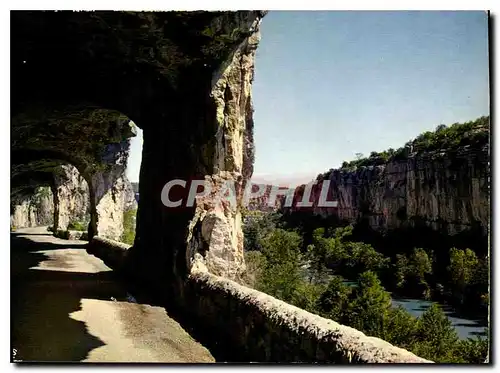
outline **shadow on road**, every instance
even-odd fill
[[[80,310],[82,298],[108,300],[112,297],[125,299],[126,293],[117,283],[111,271],[93,273],[73,272],[61,270],[32,269],[49,258],[45,254],[32,252],[71,248],[72,245],[61,245],[48,243],[36,243],[26,238],[13,236],[11,240],[11,334],[13,361],[42,362],[72,362],[84,360],[92,350],[104,345],[101,340],[88,333],[85,323],[71,318],[70,314]],[[83,245],[73,245],[78,248],[83,250]]]
[[[17,236],[11,234],[11,247],[17,251],[43,251],[47,250],[70,249],[84,249],[85,242],[79,243],[70,243],[70,241],[66,242],[57,243],[51,242],[38,242],[26,237],[23,237],[23,235]]]
[[[20,236],[52,236],[53,234],[54,233],[48,231],[46,232],[11,232],[11,236],[17,237]]]

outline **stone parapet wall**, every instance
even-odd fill
[[[106,265],[113,269],[118,270],[123,267],[125,258],[130,245],[125,244],[120,242],[97,236],[94,236],[86,247],[86,251],[102,260]]]
[[[337,323],[288,304],[264,293],[248,288],[230,280],[208,273],[205,266],[194,266],[191,275],[184,280],[181,293],[175,299],[176,306],[193,322],[197,329],[203,329],[204,333],[216,339],[217,347],[226,351],[231,361],[249,362],[314,362],[348,364],[346,363],[432,363],[403,349],[394,346],[378,338],[370,337],[355,329]],[[116,270],[123,270],[129,245],[95,236],[88,246],[87,251],[103,260],[107,265]],[[132,274],[140,277],[142,274]]]
[[[81,240],[88,241],[88,233],[83,231],[65,230],[57,230],[54,234],[55,237],[68,240]]]
[[[245,287],[234,282],[208,273],[198,272],[192,274],[187,281],[184,293],[184,308],[201,325],[212,330],[220,342],[237,352],[237,360],[257,362],[315,362],[345,364],[350,363],[432,363],[403,349],[394,346],[378,338],[370,337],[355,329],[339,324],[286,303],[259,291]]]

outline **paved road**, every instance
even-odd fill
[[[43,228],[19,229],[11,235],[11,332],[13,360],[26,361],[139,362],[213,362],[214,359],[208,350],[197,342],[172,319],[163,308],[137,303],[118,281],[114,279],[112,271],[97,258],[86,253],[82,241],[71,241],[54,238]]]

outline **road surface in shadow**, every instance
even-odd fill
[[[11,322],[12,362],[154,362],[163,363],[174,362],[203,363],[215,361],[209,351],[198,343],[169,316],[164,308],[138,303],[114,276],[112,271],[100,260],[86,253],[83,241],[71,241],[54,238],[44,227],[20,229],[11,235]]]

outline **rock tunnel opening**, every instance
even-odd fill
[[[399,360],[420,361],[414,357],[374,342],[370,345],[377,358],[366,352],[366,336],[354,335],[347,329],[338,337],[339,326],[228,280],[240,280],[245,268],[241,211],[243,191],[253,175],[254,155],[252,87],[256,49],[259,42],[259,27],[265,11],[225,12],[11,12],[12,124],[11,214],[16,215],[16,205],[35,200],[42,194],[47,201],[52,193],[54,230],[70,228],[71,217],[88,223],[89,248],[94,245],[109,253],[105,263],[158,293],[194,319],[225,335],[226,346],[237,345],[243,355],[250,353],[270,360],[270,353],[288,357],[293,343],[294,357],[299,356],[303,338],[311,341],[306,358],[325,359],[324,353],[340,354],[333,359],[352,361],[352,350],[360,353],[354,358],[365,362]],[[137,181],[141,188],[134,190],[127,177],[132,138],[138,133],[136,125],[143,140]],[[105,239],[124,241],[125,210],[132,211],[138,203],[136,222],[130,246],[117,244]],[[181,180],[187,187],[177,188],[173,196],[181,205],[167,206],[162,199],[165,186],[173,180]],[[234,186],[236,204],[220,202],[215,196],[229,183]],[[189,204],[191,187],[198,181],[209,187],[210,193],[197,193]],[[20,213],[28,214],[28,224],[39,224],[43,219],[27,208]],[[346,353],[335,350],[346,341],[355,341]],[[262,335],[279,338],[262,345]],[[303,335],[303,327],[309,330],[322,335]],[[337,337],[328,341],[326,335],[323,330]],[[262,324],[249,331],[256,319]]]
[[[134,244],[129,252],[130,271],[153,280],[185,277],[198,257],[211,272],[235,278],[243,268],[241,221],[238,207],[215,206],[211,197],[197,197],[194,205],[171,209],[161,204],[161,190],[169,180],[180,179],[188,181],[205,180],[216,190],[227,180],[234,181],[239,191],[251,174],[253,157],[251,86],[253,78],[253,59],[259,39],[259,25],[264,12],[87,12],[13,11],[11,15],[12,146],[14,163],[25,164],[22,159],[28,151],[37,161],[43,152],[53,152],[42,159],[57,159],[73,165],[88,183],[90,206],[89,238],[97,235],[120,240],[120,234],[109,222],[123,219],[113,205],[129,203],[115,194],[128,188],[124,175],[130,146],[128,139],[134,135],[134,122],[142,129],[144,141],[139,179],[141,188]],[[102,214],[108,214],[109,219],[102,219]]]
[[[54,217],[53,208],[54,204],[53,199],[53,194],[50,186],[37,186],[35,187],[22,187],[11,197],[10,210],[10,221],[11,231],[14,231],[19,228],[42,226],[52,226]]]
[[[59,102],[37,102],[17,106],[11,120],[12,138],[11,196],[17,201],[20,197],[15,197],[22,191],[21,206],[24,200],[33,201],[36,196],[34,188],[43,185],[49,186],[53,199],[52,207],[53,215],[51,231],[56,235],[65,238],[72,238],[70,231],[86,231],[84,238],[90,238],[97,234],[119,240],[123,230],[123,217],[120,212],[136,203],[132,197],[126,195],[131,190],[123,173],[126,167],[129,147],[129,139],[135,135],[135,125],[123,114],[115,110],[110,110],[85,103],[77,105],[63,105]],[[20,216],[12,225],[22,227]]]

